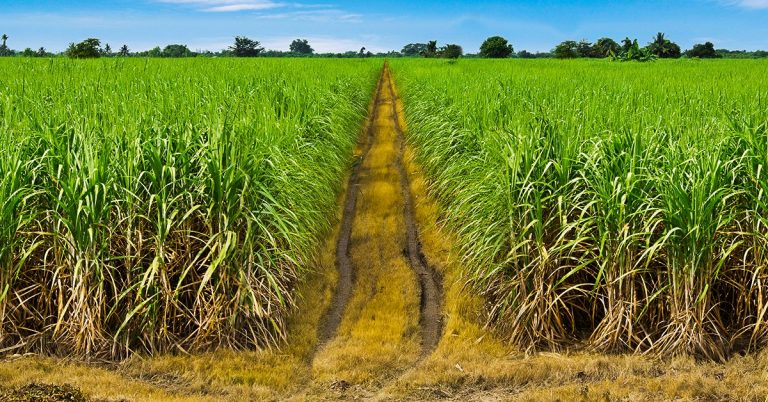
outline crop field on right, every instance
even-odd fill
[[[635,351],[666,355],[691,354],[721,361],[734,353],[763,348],[768,340],[768,164],[768,64],[761,61],[710,62],[695,60],[638,64],[597,62],[505,62],[468,60],[460,62],[394,61],[391,68],[402,93],[411,143],[430,183],[430,190],[443,206],[443,223],[457,232],[466,269],[464,281],[487,297],[486,320],[498,327],[511,343],[529,349],[556,349],[577,343],[593,350],[615,352]]]

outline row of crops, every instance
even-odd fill
[[[233,60],[119,60],[90,62],[17,60],[0,63],[0,326],[0,352],[36,351],[117,357],[136,351],[153,352],[206,349],[217,346],[256,347],[283,338],[285,318],[294,301],[293,286],[308,268],[318,240],[332,223],[338,191],[351,159],[352,150],[380,70],[380,61],[263,60],[256,63]]]
[[[431,190],[445,207],[445,222],[458,233],[466,263],[468,283],[487,297],[487,319],[507,334],[511,342],[525,348],[559,348],[576,342],[602,351],[637,351],[666,354],[690,353],[720,360],[734,352],[764,347],[768,339],[768,80],[768,63],[757,61],[704,62],[692,61],[660,62],[648,65],[582,61],[467,61],[461,63],[398,61],[391,64],[404,99],[410,138],[431,182]]]

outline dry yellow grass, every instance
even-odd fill
[[[361,395],[366,395],[402,372],[416,361],[420,350],[418,332],[419,302],[417,281],[404,256],[405,241],[403,217],[403,199],[400,191],[398,170],[394,162],[399,152],[397,138],[392,119],[392,103],[384,90],[382,101],[377,104],[378,111],[371,148],[361,170],[360,187],[352,236],[352,258],[355,268],[355,289],[336,338],[317,354],[313,367],[315,381],[312,391],[317,394],[339,382]]]

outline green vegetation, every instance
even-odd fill
[[[681,57],[681,50],[680,46],[673,42],[665,38],[665,34],[660,32],[659,32],[652,42],[647,46],[648,51],[654,55],[659,58],[677,58]]]
[[[289,48],[290,52],[305,55],[310,55],[314,53],[314,50],[306,39],[296,39],[291,43]]]
[[[623,45],[619,54],[615,54],[611,53],[611,59],[614,61],[635,61],[642,62],[655,61],[658,56],[654,53],[650,47],[641,48],[639,45],[637,40],[631,41],[628,38],[623,41]]]
[[[241,37],[239,36],[235,38],[235,44],[229,48],[235,57],[256,57],[265,49],[260,46],[260,42],[250,39],[246,37]]]
[[[286,312],[294,305],[294,282],[312,268],[313,254],[333,220],[337,196],[380,69],[380,61],[248,60],[31,60],[0,60],[0,192],[0,351],[15,353],[26,351],[116,357],[135,352],[193,351],[225,346],[254,348],[282,341]]]
[[[506,58],[513,54],[514,50],[512,45],[504,38],[499,36],[493,36],[484,41],[480,48],[480,57],[489,58]]]
[[[697,44],[691,49],[686,52],[686,56],[690,57],[701,58],[718,58],[723,57],[719,54],[718,54],[714,47],[714,44],[710,42],[707,42],[703,44]]]
[[[102,53],[100,40],[95,38],[90,38],[76,44],[71,43],[65,53],[68,57],[76,59],[99,58]]]
[[[466,280],[488,300],[487,317],[518,347],[556,349],[578,343],[600,351],[637,351],[664,354],[690,354],[721,360],[736,352],[762,349],[768,340],[768,201],[768,134],[766,62],[745,60],[724,62],[662,61],[648,65],[583,61],[578,63],[473,61],[459,63],[395,61],[391,64],[403,96],[409,127],[409,137],[431,183],[430,188],[444,206],[445,223],[458,233],[467,267]]]

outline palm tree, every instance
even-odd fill
[[[4,34],[0,37],[1,40],[2,38],[2,45],[0,45],[0,56],[11,56],[12,52],[8,49],[7,44],[8,35]]]
[[[658,32],[653,41],[648,45],[648,49],[659,58],[679,58],[681,54],[680,47],[676,44],[665,38],[665,33]]]
[[[422,56],[427,57],[435,57],[437,52],[437,41],[429,41],[424,52],[422,52]]]
[[[624,53],[628,52],[632,47],[633,46],[633,42],[629,37],[625,37],[624,41],[623,39],[622,41],[621,52]]]

